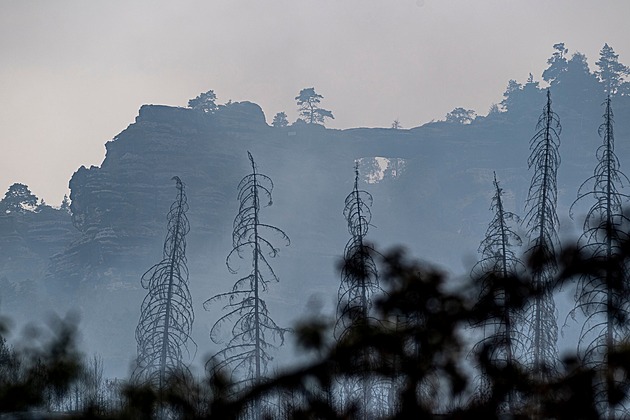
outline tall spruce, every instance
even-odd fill
[[[579,250],[585,254],[595,269],[581,276],[576,293],[576,310],[581,311],[586,317],[578,346],[578,353],[582,358],[585,366],[593,368],[600,374],[596,381],[597,400],[603,413],[613,419],[617,414],[627,418],[630,413],[616,398],[618,387],[623,386],[613,374],[614,368],[611,364],[608,355],[617,350],[622,343],[627,343],[627,338],[630,334],[630,326],[627,321],[630,317],[630,273],[627,262],[623,256],[622,244],[630,239],[628,229],[630,220],[624,215],[622,205],[630,197],[622,191],[630,182],[620,169],[620,163],[614,149],[614,118],[609,95],[605,103],[604,121],[600,126],[598,131],[603,140],[596,153],[597,163],[593,174],[580,187],[575,204],[584,199],[595,201],[586,214],[581,237],[578,243]]]
[[[559,222],[556,209],[557,195],[557,170],[560,163],[559,151],[561,127],[558,115],[552,111],[551,91],[547,90],[547,100],[536,126],[536,132],[530,142],[530,154],[527,165],[533,173],[526,203],[526,214],[524,220],[529,240],[527,254],[530,261],[532,286],[536,293],[534,298],[528,306],[526,314],[526,321],[529,327],[530,344],[528,353],[529,363],[539,379],[547,378],[549,373],[555,370],[557,358],[557,329],[556,309],[551,288],[557,269],[557,253],[559,249],[558,230]]]
[[[503,191],[494,173],[494,193],[490,209],[494,214],[486,232],[485,238],[481,241],[478,251],[482,257],[471,270],[471,278],[480,285],[479,299],[474,309],[488,316],[472,324],[482,330],[483,339],[474,346],[473,353],[478,354],[487,351],[490,362],[494,365],[514,365],[526,352],[527,337],[521,329],[524,324],[523,313],[520,309],[519,300],[515,295],[519,287],[518,278],[526,268],[516,255],[513,248],[522,246],[522,239],[509,224],[520,222],[520,218],[512,212],[505,210],[503,202]],[[492,392],[491,385],[486,372],[481,372],[478,394],[482,400],[486,400]],[[511,412],[514,396],[508,394],[506,411]]]
[[[372,255],[374,251],[371,245],[366,242],[366,236],[368,232],[372,215],[370,209],[373,199],[370,193],[359,188],[359,176],[358,163],[356,163],[353,189],[346,197],[343,213],[346,219],[349,232],[351,236],[345,247],[341,275],[341,282],[338,294],[337,319],[334,332],[337,340],[353,340],[353,336],[360,335],[370,323],[375,321],[371,311],[374,296],[382,291],[379,284],[377,268]],[[368,350],[357,356],[359,376],[342,381],[342,395],[345,405],[359,403],[361,410],[361,418],[383,417],[386,413],[388,386],[367,374],[373,356]]]
[[[262,382],[269,363],[272,359],[270,351],[277,344],[282,346],[287,329],[279,327],[270,316],[265,302],[260,295],[267,290],[270,281],[278,281],[278,278],[269,262],[269,258],[277,256],[279,249],[273,245],[267,235],[275,235],[288,246],[290,242],[289,237],[279,228],[261,222],[260,217],[261,208],[272,205],[273,181],[267,176],[259,172],[252,156],[248,151],[248,156],[251,166],[251,173],[242,178],[238,186],[239,209],[233,223],[233,248],[226,258],[226,265],[232,274],[237,274],[236,259],[251,259],[252,270],[245,276],[236,281],[231,291],[215,295],[203,304],[207,310],[212,303],[219,301],[225,302],[223,309],[228,312],[216,321],[210,330],[211,339],[218,344],[222,342],[221,337],[222,327],[226,324],[231,324],[230,337],[224,347],[209,360],[215,372],[227,372],[239,391]],[[251,418],[259,419],[261,415],[261,404],[257,400],[252,407]]]
[[[138,345],[137,365],[132,376],[136,382],[153,385],[162,390],[169,376],[189,372],[184,362],[185,354],[189,355],[187,344],[191,339],[190,335],[194,318],[192,301],[188,286],[188,273],[186,255],[186,235],[190,229],[186,214],[188,207],[184,184],[179,177],[173,177],[176,183],[177,195],[167,215],[167,233],[163,248],[163,259],[145,272],[141,279],[141,286],[149,291],[142,303],[140,319],[136,331],[136,338]]]

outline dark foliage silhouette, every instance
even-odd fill
[[[604,86],[605,92],[609,95],[623,94],[627,95],[630,94],[630,89],[628,84],[625,80],[630,74],[630,68],[619,62],[619,57],[610,46],[606,43],[600,51],[600,57],[596,64],[599,69],[595,73],[599,80]]]
[[[319,105],[323,96],[316,93],[314,88],[303,88],[295,98],[297,102],[300,117],[306,122],[310,124],[323,124],[326,118],[335,119],[331,111],[321,108]]]
[[[311,361],[242,389],[235,395],[228,377],[217,371],[206,381],[197,381],[185,372],[169,374],[161,389],[150,383],[142,385],[134,383],[118,387],[120,403],[110,403],[106,407],[89,407],[77,413],[76,418],[145,419],[162,418],[165,413],[174,418],[199,419],[209,418],[238,419],[253,417],[251,408],[255,401],[269,401],[268,418],[304,419],[309,418],[345,419],[359,417],[362,411],[361,402],[341,407],[320,390],[329,388],[342,379],[385,381],[392,384],[391,398],[387,402],[388,414],[372,417],[393,419],[426,418],[478,419],[483,418],[525,418],[592,419],[604,418],[599,410],[597,377],[603,374],[601,370],[582,363],[578,357],[565,357],[557,366],[556,375],[543,378],[536,372],[493,357],[502,343],[490,340],[473,350],[472,356],[486,376],[487,390],[484,399],[471,399],[475,381],[466,363],[467,341],[463,333],[468,325],[501,318],[506,305],[495,299],[476,300],[479,290],[478,284],[461,282],[455,288],[443,272],[409,259],[402,251],[394,250],[379,257],[380,280],[386,292],[374,301],[374,317],[381,322],[366,323],[331,346],[326,338],[334,327],[318,318],[296,326],[295,336],[303,351],[313,353]],[[50,406],[67,396],[67,391],[80,372],[79,358],[73,350],[72,334],[60,334],[58,339],[31,358],[15,353],[16,359],[36,361],[15,380],[5,380],[0,383],[0,408],[3,412]],[[592,259],[576,248],[569,248],[559,256],[554,284],[560,285],[604,269],[610,262],[604,257],[601,261]],[[622,344],[608,352],[608,364],[603,368],[621,380],[613,395],[616,402],[628,398],[630,370],[630,346]],[[505,295],[512,296],[513,308],[525,307],[538,293],[527,278],[518,274],[505,284]],[[618,258],[627,260],[630,255],[630,240],[620,237]],[[401,325],[389,321],[398,317],[412,318],[420,321]],[[421,392],[429,380],[438,391],[433,395]],[[520,396],[509,413],[504,411],[511,395]],[[373,356],[368,365],[360,355],[367,352]]]
[[[210,114],[216,112],[218,108],[216,101],[217,97],[213,90],[208,91],[200,94],[195,98],[188,100],[188,107],[194,110],[204,113],[208,113]]]

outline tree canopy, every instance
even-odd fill
[[[39,198],[30,191],[27,185],[19,183],[14,183],[9,188],[4,197],[0,202],[0,210],[5,213],[23,213],[27,211],[34,211],[37,207]]]
[[[627,76],[630,75],[630,68],[624,65],[618,61],[618,54],[615,54],[614,50],[606,43],[602,48],[600,52],[600,57],[596,64],[599,69],[595,74],[604,86],[606,93],[610,95],[614,95],[618,93],[630,93],[630,89],[624,81]],[[623,92],[620,92],[620,88]]]
[[[211,113],[215,112],[218,108],[216,102],[217,97],[213,90],[208,91],[200,94],[195,98],[188,101],[188,107],[205,113]]]
[[[564,43],[557,43],[553,45],[554,50],[555,50],[551,57],[547,61],[549,67],[542,73],[543,80],[552,84],[561,74],[567,70],[567,60],[564,56],[569,52]]]
[[[325,118],[335,119],[331,111],[319,107],[319,104],[323,96],[316,93],[314,87],[302,89],[295,99],[297,103],[300,116],[305,122],[312,124],[324,124]]]
[[[273,119],[272,126],[279,128],[285,127],[289,124],[286,113],[284,112],[278,112],[274,117]]]
[[[476,117],[476,111],[467,109],[460,107],[454,109],[446,115],[446,122],[448,123],[469,124],[473,122]]]

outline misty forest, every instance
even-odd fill
[[[144,105],[133,123],[106,144],[106,156],[100,166],[80,167],[69,181],[70,194],[58,206],[45,203],[23,183],[13,183],[0,202],[0,412],[18,419],[21,412],[39,413],[37,418],[169,418],[272,419],[517,418],[618,419],[630,418],[630,181],[623,172],[630,167],[630,70],[607,43],[594,64],[558,42],[539,81],[532,73],[526,81],[509,80],[502,99],[484,113],[458,107],[442,118],[411,129],[396,119],[388,128],[326,129],[334,115],[315,86],[287,95],[300,114],[292,123],[284,110],[269,118],[252,102],[219,102],[213,89],[197,95],[184,107]]]

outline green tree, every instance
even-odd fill
[[[604,84],[605,92],[610,95],[614,95],[618,93],[623,84],[625,79],[630,73],[630,68],[624,65],[618,61],[619,56],[614,52],[613,48],[606,43],[602,48],[600,52],[600,57],[596,64],[598,66],[599,70],[595,72],[600,82]]]
[[[289,124],[286,113],[284,112],[280,112],[275,115],[273,119],[272,126],[279,128],[285,127]]]
[[[554,50],[555,50],[551,57],[547,60],[548,68],[543,72],[542,76],[543,80],[544,80],[554,86],[555,81],[559,78],[561,74],[567,71],[567,60],[565,57],[569,50],[565,48],[565,43],[558,43],[553,45]]]
[[[316,93],[313,87],[302,89],[295,98],[297,102],[299,113],[302,119],[306,122],[312,124],[324,124],[325,117],[326,118],[334,119],[332,112],[328,110],[319,107],[319,104],[323,96]]]
[[[454,109],[450,112],[446,114],[446,123],[468,124],[472,123],[476,117],[476,111],[472,110],[465,109],[460,107]]]
[[[71,203],[67,195],[65,193],[62,201],[60,205],[60,210],[67,212],[69,214],[71,214],[72,213],[71,208]]]
[[[29,189],[25,184],[17,183],[13,183],[9,188],[4,197],[0,202],[0,210],[4,213],[23,213],[27,211],[35,211],[38,205],[38,198]]]
[[[209,90],[208,92],[202,93],[195,98],[188,101],[188,107],[201,112],[206,113],[214,113],[218,108],[216,102],[217,97],[213,90]]]

